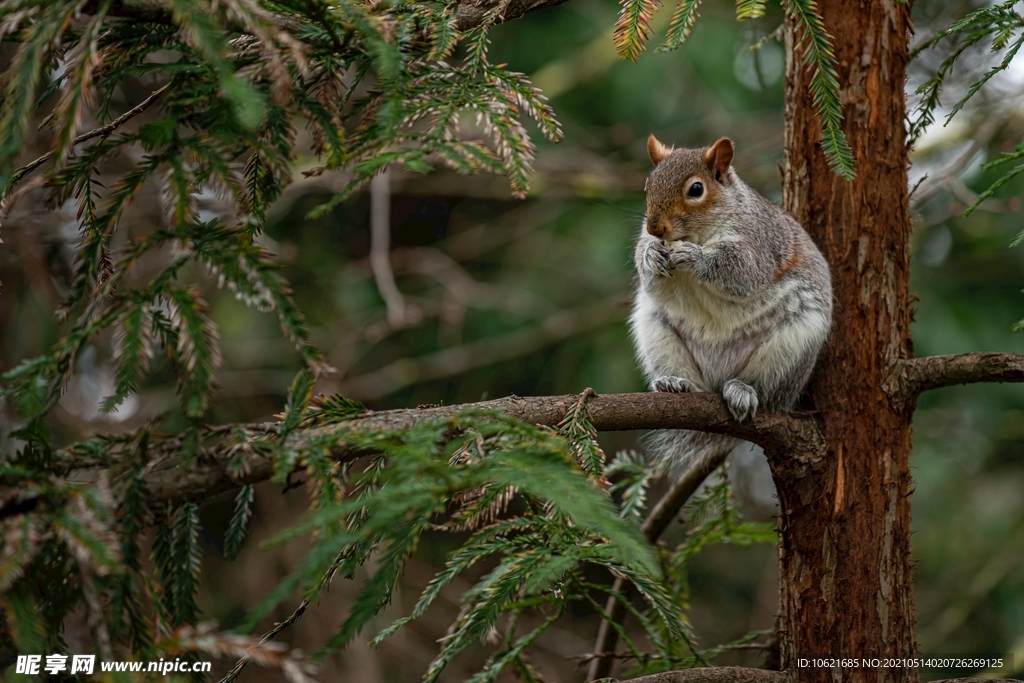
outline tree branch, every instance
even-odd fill
[[[962,153],[946,166],[930,177],[924,176],[910,194],[911,208],[916,209],[958,177],[976,156],[1002,129],[1009,120],[1014,116],[1016,108],[1008,108],[998,113],[985,117],[984,122],[974,130],[974,134],[970,136],[970,142]]]
[[[749,421],[740,424],[732,418],[720,396],[711,393],[675,394],[651,392],[594,396],[587,403],[595,429],[601,431],[648,429],[692,429],[730,435],[759,444],[768,451],[793,460],[797,468],[824,451],[824,439],[815,420],[808,415],[762,413]],[[396,430],[408,428],[424,419],[447,419],[469,408],[499,411],[528,423],[553,426],[561,421],[578,400],[577,394],[560,396],[523,398],[514,396],[485,402],[438,407],[367,412],[355,419],[327,426],[298,431],[288,437],[283,447],[300,451],[315,442],[321,445],[335,434],[337,439],[332,448],[332,457],[340,461],[350,461],[367,453],[344,443],[344,435],[353,428],[371,430]],[[200,500],[244,485],[269,479],[273,472],[274,452],[217,452],[215,448],[202,459],[202,464],[186,469],[165,458],[162,468],[150,472],[143,477],[153,500]],[[154,463],[159,461],[160,443],[153,443],[150,450]],[[265,431],[273,431],[277,425],[252,427]]]
[[[465,0],[458,5],[456,16],[456,27],[461,31],[466,31],[477,27],[483,22],[485,14],[497,4],[486,0]],[[502,21],[506,21],[519,18],[532,11],[561,4],[567,0],[511,0],[502,15]]]
[[[169,88],[171,84],[165,84],[137,105],[113,120],[102,126],[77,136],[72,143],[73,147],[98,137],[105,137],[111,134],[128,121],[144,111],[165,91]],[[11,177],[8,186],[8,191],[26,175],[30,173],[51,158],[55,152],[51,150],[29,163],[15,170]]]
[[[886,391],[892,398],[907,401],[915,399],[923,391],[955,385],[985,382],[1024,382],[1024,354],[1002,353],[978,353],[947,355],[918,358],[902,361],[897,364],[886,383]]]
[[[783,683],[788,680],[785,672],[743,667],[702,667],[698,668],[672,671],[660,673],[629,680],[629,683]],[[603,678],[597,683],[618,683],[617,679]]]
[[[572,309],[556,311],[536,324],[507,333],[484,338],[417,357],[402,358],[377,369],[340,381],[337,391],[343,395],[358,400],[377,399],[414,384],[445,378],[499,362],[521,357],[573,336],[622,320],[624,312],[618,304],[618,297],[613,297]]]
[[[371,204],[371,252],[369,257],[371,268],[378,290],[386,305],[388,323],[394,328],[404,327],[409,319],[405,300],[395,281],[391,260],[391,224],[390,215],[391,193],[391,177],[390,168],[386,168],[373,177],[370,184]]]

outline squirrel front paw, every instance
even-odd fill
[[[678,393],[699,392],[700,390],[694,382],[686,378],[671,376],[664,376],[656,379],[653,384],[656,391],[672,393]]]
[[[672,267],[669,250],[664,244],[654,241],[650,241],[645,246],[643,253],[643,258],[644,264],[649,271],[661,276],[666,277],[671,275]]]
[[[751,386],[737,379],[731,379],[724,384],[723,391],[723,397],[730,412],[737,421],[742,421],[754,417],[758,406],[758,398],[756,390]]]
[[[690,266],[700,258],[703,254],[703,250],[701,246],[693,242],[687,241],[683,241],[669,250],[669,263],[673,268]]]

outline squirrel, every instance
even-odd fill
[[[640,364],[652,390],[664,392],[716,392],[722,395],[732,416],[740,422],[752,418],[758,409],[791,410],[808,381],[831,328],[833,298],[830,272],[824,257],[798,221],[743,182],[731,166],[735,148],[727,137],[704,149],[671,149],[650,135],[647,149],[654,168],[646,182],[646,213],[635,250],[638,285],[629,324]],[[659,459],[684,465],[694,458],[725,457],[740,441],[734,437],[676,430],[655,433],[654,451]]]

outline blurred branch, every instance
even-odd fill
[[[440,250],[431,248],[406,248],[395,250],[392,255],[393,263],[402,272],[428,276],[439,282],[459,305],[504,310],[517,315],[524,315],[530,308],[530,298],[521,291],[476,280],[452,257]]]
[[[492,222],[480,223],[450,235],[441,242],[444,253],[457,262],[475,259],[525,237],[561,215],[562,203],[545,194],[536,200],[524,202],[504,212]]]
[[[986,118],[983,124],[977,129],[965,151],[946,166],[930,177],[925,176],[912,191],[910,196],[911,208],[915,209],[955,180],[967,167],[979,152],[986,147],[1016,113],[1016,111],[1006,110]]]
[[[891,397],[905,400],[913,400],[923,391],[956,385],[986,382],[1024,382],[1024,354],[1004,353],[975,353],[936,356],[912,359],[898,362],[885,387]]]
[[[443,288],[440,297],[419,299],[407,297],[406,318],[402,327],[398,328],[388,320],[381,320],[367,326],[359,336],[373,343],[378,343],[393,333],[436,317],[440,322],[439,339],[443,348],[451,347],[462,343],[462,327],[468,309],[504,311],[528,322],[536,320],[541,305],[535,305],[540,298],[515,288],[476,280],[455,260],[441,250],[433,248],[406,248],[394,250],[391,255],[391,262],[396,271],[403,274],[425,276],[437,282]]]
[[[388,323],[394,328],[403,327],[408,319],[405,300],[396,284],[390,258],[391,233],[390,228],[390,205],[391,201],[390,180],[390,168],[386,169],[372,178],[370,185],[371,201],[370,219],[371,223],[371,243],[370,264],[377,288],[386,304]]]
[[[338,388],[339,393],[359,400],[380,398],[410,385],[451,376],[506,360],[520,357],[575,335],[621,320],[622,312],[613,300],[603,300],[598,303],[555,313],[542,320],[538,326],[479,340],[415,358],[403,358],[374,371],[343,381]]]
[[[515,287],[476,280],[453,256],[439,248],[427,247],[408,247],[391,250],[390,263],[396,275],[422,275],[430,278],[442,286],[441,296],[420,296],[415,293],[404,294],[407,316],[404,326],[397,328],[374,311],[371,315],[354,316],[332,330],[329,337],[333,342],[328,355],[342,377],[375,345],[394,334],[438,317],[443,325],[451,326],[463,321],[466,309],[495,310],[504,311],[528,322],[538,319],[546,302],[538,296]],[[373,277],[368,257],[349,265],[343,272],[343,279]],[[472,229],[473,236],[458,242],[461,249],[480,253],[501,245],[476,239],[477,231]],[[443,340],[442,347],[449,347],[461,343],[461,338]],[[529,232],[532,228],[518,232],[513,239]],[[361,346],[362,341],[370,342],[369,347]],[[416,313],[409,318],[410,310]],[[510,231],[498,230],[503,234]]]
[[[761,413],[751,420],[741,423],[734,420],[719,395],[710,393],[676,394],[647,392],[590,397],[587,404],[595,428],[600,431],[648,429],[692,429],[730,435],[759,444],[775,457],[784,458],[794,472],[819,460],[825,444],[817,423],[810,415]],[[560,423],[580,398],[576,395],[524,398],[515,396],[477,403],[437,407],[366,412],[358,418],[327,426],[292,432],[282,447],[301,452],[315,443],[317,448],[330,447],[331,456],[339,461],[350,461],[368,453],[345,443],[345,435],[354,430],[388,431],[406,429],[423,420],[448,419],[467,409],[497,411],[531,424],[554,426]],[[152,500],[202,500],[243,485],[270,479],[276,457],[275,450],[239,452],[228,447],[220,451],[214,447],[203,453],[202,464],[188,469],[175,464],[146,474],[144,480]],[[150,447],[151,460],[158,460],[162,451],[177,452],[179,446],[173,437],[161,442],[154,440]],[[277,426],[272,424],[225,426],[220,431],[239,428],[276,434]]]
[[[990,197],[978,203],[979,195],[973,191],[959,178],[955,178],[948,183],[949,188],[955,198],[968,207],[975,207],[991,213],[1017,212],[1020,208],[1020,197],[1013,197],[1003,200]],[[963,212],[961,208],[957,213]]]
[[[532,318],[533,297],[519,290],[476,280],[453,258],[439,249],[424,247],[394,249],[390,254],[390,267],[400,274],[422,275],[431,278],[441,286],[444,292],[440,301],[426,298],[418,299],[413,294],[405,297],[405,318],[402,325],[395,325],[389,317],[366,325],[356,334],[350,335],[349,344],[362,337],[376,344],[393,333],[438,316],[445,323],[463,319],[466,308],[504,311],[516,316]],[[353,271],[365,267],[365,261],[352,264]],[[345,367],[345,363],[335,363],[335,367]]]

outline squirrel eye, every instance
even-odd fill
[[[687,191],[687,196],[691,198],[697,198],[701,197],[704,193],[704,185],[700,182],[696,182],[691,185]]]

